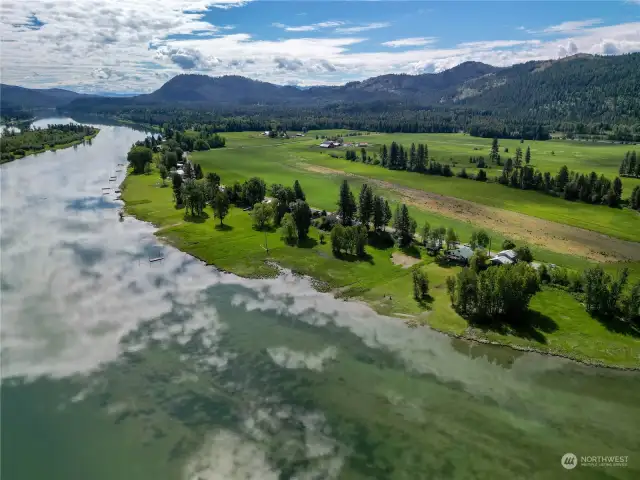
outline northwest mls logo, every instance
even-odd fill
[[[567,453],[562,456],[561,461],[562,467],[568,470],[576,468],[579,464],[583,467],[627,467],[628,463],[628,456],[581,456],[579,463],[577,456],[572,453]]]
[[[561,460],[561,464],[564,468],[569,470],[574,468],[576,467],[578,463],[576,455],[571,453],[567,453],[562,456]]]

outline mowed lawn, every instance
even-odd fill
[[[533,326],[519,333],[503,333],[473,329],[450,306],[445,285],[446,278],[456,273],[459,267],[442,266],[418,249],[410,253],[421,258],[420,266],[429,278],[431,301],[419,304],[412,296],[411,270],[393,264],[391,257],[395,250],[393,246],[383,248],[367,247],[369,257],[363,260],[354,258],[341,259],[333,256],[327,234],[325,243],[320,242],[320,232],[312,228],[309,239],[302,247],[285,246],[277,230],[266,233],[269,254],[264,249],[265,233],[253,230],[249,213],[233,207],[221,228],[209,206],[205,210],[206,216],[196,221],[184,216],[184,210],[174,208],[171,187],[161,187],[156,171],[149,175],[129,175],[123,186],[123,195],[128,213],[159,226],[157,234],[178,248],[222,269],[247,277],[275,275],[276,270],[265,261],[272,261],[300,273],[309,275],[323,282],[324,287],[343,297],[364,300],[380,313],[399,316],[409,315],[414,323],[425,323],[446,332],[562,354],[585,360],[589,359],[612,365],[637,366],[640,353],[640,341],[633,337],[611,332],[604,325],[588,316],[581,305],[569,294],[561,290],[546,289],[536,295],[531,303]],[[304,188],[311,203],[314,188]],[[303,185],[314,183],[303,177]],[[222,182],[227,182],[224,172]]]
[[[333,210],[336,202],[335,187],[342,181],[343,177],[312,172],[305,168],[305,164],[317,165],[346,173],[388,182],[406,187],[458,198],[481,204],[513,211],[560,223],[583,228],[631,241],[640,241],[640,214],[628,209],[614,209],[577,202],[569,202],[537,192],[514,189],[497,184],[399,171],[392,171],[378,166],[347,161],[342,158],[333,158],[332,155],[344,156],[344,149],[328,150],[318,148],[314,132],[310,132],[306,137],[285,140],[265,138],[254,132],[226,134],[228,148],[192,153],[192,159],[208,171],[215,171],[223,177],[225,182],[242,181],[254,175],[264,178],[267,183],[292,184],[295,179],[300,180],[313,200],[313,206]],[[363,142],[386,136],[373,134],[362,136]],[[359,189],[362,180],[351,178],[354,187]],[[416,138],[428,138],[429,135],[415,134]],[[401,137],[414,136],[411,134],[397,134]]]

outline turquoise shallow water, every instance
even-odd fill
[[[120,223],[114,194],[101,195],[129,147],[142,133],[123,127],[106,126],[90,145],[27,158],[2,166],[1,334],[2,388],[1,393],[2,479],[276,479],[567,478],[637,478],[640,474],[640,376],[636,373],[583,367],[568,361],[494,347],[472,345],[423,329],[409,329],[399,320],[378,316],[364,305],[343,302],[312,290],[309,280],[286,273],[274,280],[248,280],[221,273],[155,240],[152,227],[130,218]],[[627,467],[578,467],[570,473],[561,466],[560,457],[569,451],[577,455],[628,455]],[[161,247],[164,261],[149,264],[149,255]]]

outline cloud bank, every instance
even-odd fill
[[[510,38],[472,41],[444,47],[433,37],[409,37],[374,41],[370,36],[381,34],[393,24],[387,22],[355,23],[342,20],[318,18],[303,25],[276,23],[271,26],[281,31],[283,38],[269,39],[247,30],[241,25],[215,25],[216,12],[247,5],[245,0],[169,0],[161,2],[116,2],[112,0],[52,0],[47,2],[7,0],[0,5],[2,36],[2,82],[32,87],[66,87],[81,91],[148,92],[160,87],[167,80],[180,73],[202,73],[214,76],[232,74],[283,84],[311,85],[344,83],[386,73],[411,73],[438,72],[469,60],[504,66],[526,61],[558,58],[579,53],[610,55],[640,51],[640,21],[604,26],[602,19],[571,20],[534,31],[518,26],[519,36],[530,35],[530,39]]]

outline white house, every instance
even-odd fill
[[[180,175],[180,176],[184,176],[184,171],[183,169],[180,169],[176,170],[176,173]]]
[[[334,148],[334,143],[330,141],[328,141],[320,144],[319,147],[324,148]]]

